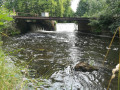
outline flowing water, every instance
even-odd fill
[[[13,37],[5,39],[4,46],[5,50],[10,51],[16,50],[22,48],[23,48],[20,52],[12,54],[18,59],[13,61],[17,62],[15,63],[29,62],[27,67],[31,70],[30,73],[30,77],[37,79],[42,78],[49,84],[47,85],[41,85],[37,87],[42,88],[45,90],[106,90],[109,81],[112,74],[111,70],[113,69],[118,62],[118,49],[119,45],[118,43],[118,39],[116,39],[113,43],[109,54],[105,63],[105,66],[103,66],[103,61],[109,44],[111,40],[111,38],[107,37],[95,36],[81,33],[76,30],[76,25],[72,23],[73,24],[68,23],[70,24],[57,24],[57,31],[53,31],[49,32],[50,31],[43,31],[27,33],[28,34]],[[80,62],[83,61],[95,66],[96,66],[100,69],[98,71],[88,72],[74,71],[74,67],[76,63]],[[110,90],[117,90],[117,76],[116,78],[112,80],[110,88]]]

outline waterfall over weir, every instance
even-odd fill
[[[57,30],[56,28],[57,31],[62,31],[71,32],[77,30],[78,30],[78,28],[76,24],[74,23],[58,23],[56,26]]]
[[[76,30],[78,30],[78,25],[77,25],[74,23],[57,23],[56,26],[56,31],[61,32],[65,31],[66,32],[72,32]],[[31,26],[32,31],[49,31],[45,29],[40,26],[34,24],[32,25]],[[53,31],[54,31],[54,30],[53,29]]]

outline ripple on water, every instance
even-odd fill
[[[25,35],[13,37],[12,38],[11,40],[7,39],[4,43],[4,47],[6,51],[16,50],[16,48],[24,48],[18,53],[11,54],[16,57],[21,61],[28,62],[32,59],[33,59],[29,64],[29,68],[33,70],[34,71],[30,71],[31,73],[31,77],[37,78],[44,77],[48,77],[46,81],[47,82],[49,82],[50,86],[51,87],[47,87],[41,86],[46,90],[56,90],[72,90],[101,90],[106,90],[107,85],[111,76],[111,70],[118,62],[117,63],[118,57],[118,47],[119,47],[117,42],[114,42],[111,48],[112,48],[108,58],[107,59],[106,67],[103,67],[102,62],[103,64],[104,57],[106,52],[106,48],[109,44],[110,39],[106,38],[95,37],[93,36],[81,34],[78,32],[51,32],[53,33],[45,32],[39,32],[37,33],[29,33]],[[96,66],[100,67],[101,68],[97,71],[89,72],[77,72],[73,70],[73,66],[80,61],[85,61],[83,62],[91,63]],[[117,90],[117,81],[115,78],[112,83],[110,88],[113,90]]]

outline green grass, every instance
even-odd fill
[[[13,62],[9,59],[7,58],[6,60],[6,57],[3,51],[2,50],[1,45],[0,46],[0,90],[13,90],[17,88],[17,86],[21,86],[19,85],[22,81],[22,78],[21,69],[15,66]],[[1,42],[0,43],[1,44]]]

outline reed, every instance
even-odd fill
[[[114,39],[114,37],[115,37],[117,32],[119,32],[119,64],[117,65],[116,66],[112,71],[112,75],[108,85],[107,90],[109,90],[109,89],[112,79],[114,79],[116,75],[114,74],[117,72],[119,72],[118,75],[118,90],[120,90],[120,31],[120,27],[118,27],[113,37],[109,46],[109,48],[110,48]],[[104,63],[108,55],[109,51],[110,50],[108,50],[104,59]]]

